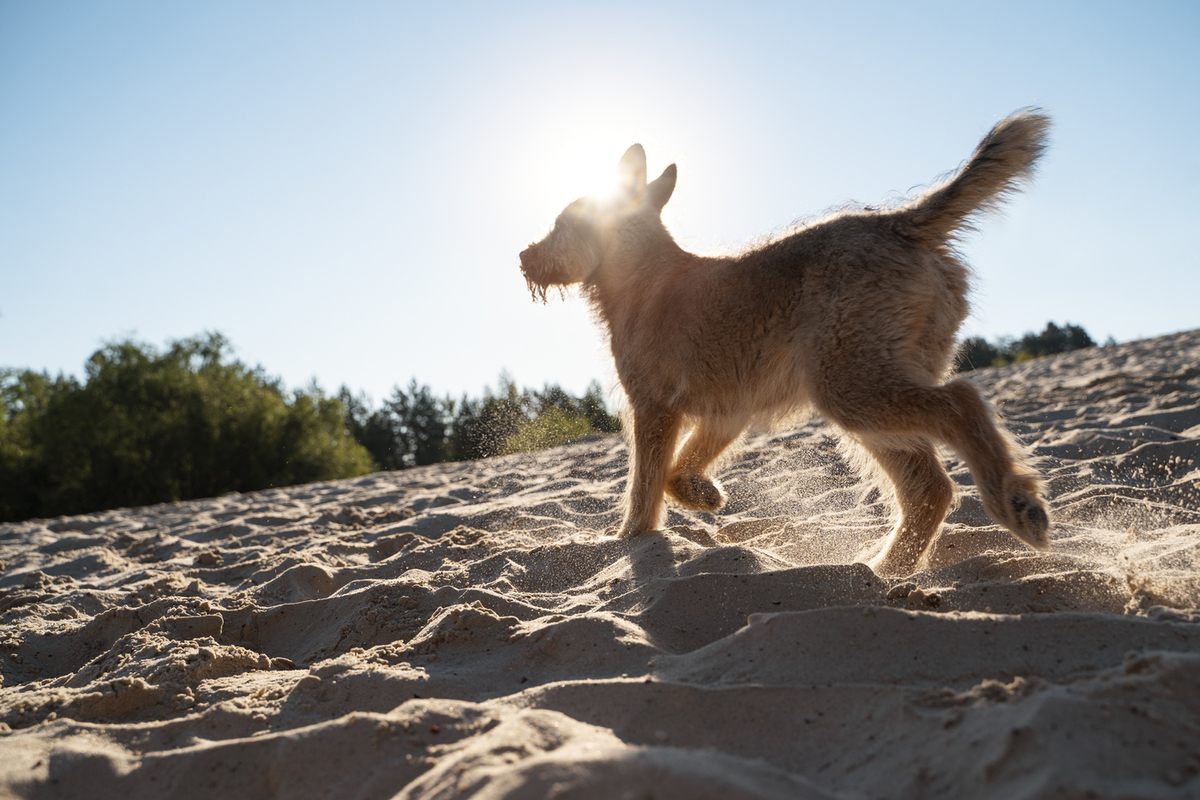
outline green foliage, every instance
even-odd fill
[[[228,342],[217,333],[171,343],[165,354],[131,340],[112,343],[93,354],[86,365],[87,382],[24,371],[1,372],[4,408],[0,432],[0,521],[188,499],[364,474],[374,467],[368,454],[344,428],[345,409],[339,400],[325,397],[316,387],[286,395],[279,383],[239,362],[227,360]]]
[[[599,384],[593,383],[582,398],[574,398],[557,386],[546,386],[542,391],[520,390],[511,378],[502,374],[496,392],[487,387],[482,398],[474,399],[465,396],[459,401],[435,397],[428,387],[411,380],[407,391],[395,388],[391,397],[378,409],[371,411],[369,400],[344,388],[338,394],[347,409],[346,427],[383,469],[398,469],[442,461],[469,460],[551,447],[594,433],[610,433],[620,430],[619,420],[607,412]]]
[[[999,348],[991,344],[981,337],[970,337],[963,341],[958,354],[959,371],[963,372],[994,365],[1001,357]]]
[[[359,475],[378,468],[390,470],[551,447],[594,433],[619,431],[619,421],[606,411],[599,385],[594,383],[582,398],[574,398],[555,385],[539,391],[521,390],[503,374],[497,392],[487,389],[480,400],[440,398],[413,379],[406,390],[396,387],[379,409],[372,409],[368,398],[343,388],[336,398],[326,397],[316,385],[287,394],[278,381],[229,357],[229,344],[219,333],[171,342],[165,352],[129,340],[110,343],[91,356],[85,367],[86,380],[11,369],[0,371],[0,522],[196,498]]]
[[[518,396],[511,381],[502,377],[502,385],[506,389],[505,413],[496,417],[503,422],[494,429],[492,441],[498,447],[497,454],[510,454],[554,447],[597,433],[610,433],[620,430],[619,420],[606,412],[599,385],[593,381],[583,398],[574,398],[557,386],[546,386],[541,393],[526,391]]]
[[[1048,322],[1046,329],[1040,334],[1028,333],[1015,343],[1016,354],[1014,360],[1019,361],[1096,346],[1095,343],[1082,327],[1068,324],[1061,328],[1052,322]]]
[[[413,378],[407,392],[397,386],[382,408],[372,411],[365,395],[355,396],[344,386],[338,394],[347,410],[346,426],[354,438],[366,448],[381,469],[392,470],[450,460],[452,450],[450,433],[455,404],[450,398],[441,399],[434,397],[427,386],[420,386]]]
[[[527,391],[523,394],[518,391],[514,382],[507,375],[501,375],[499,392],[495,394],[488,388],[481,400],[472,400],[465,395],[454,418],[451,450],[457,460],[470,460],[495,456],[502,452],[507,441],[516,434],[522,422],[531,417],[531,394]]]
[[[997,366],[1026,361],[1045,356],[1095,346],[1095,343],[1082,327],[1070,324],[1060,327],[1050,321],[1042,334],[1029,332],[1018,340],[1003,336],[994,345],[979,337],[971,337],[964,341],[958,355],[959,372],[990,366]]]
[[[568,412],[556,407],[551,407],[535,419],[522,421],[517,430],[505,443],[501,451],[504,455],[550,448],[579,439],[592,433],[592,427],[586,418]]]

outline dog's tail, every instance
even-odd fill
[[[980,143],[964,167],[947,183],[929,190],[905,211],[916,236],[930,244],[944,244],[960,232],[971,228],[972,218],[997,209],[1006,196],[1017,191],[1021,182],[1030,178],[1036,161],[1045,149],[1050,119],[1038,109],[1025,109],[1011,115],[996,125]]]

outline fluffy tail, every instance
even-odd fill
[[[947,183],[929,190],[907,209],[908,220],[913,226],[917,237],[931,244],[945,244],[962,230],[971,228],[971,218],[997,209],[1006,196],[1017,191],[1020,182],[1030,178],[1035,163],[1045,148],[1050,119],[1038,109],[1026,109],[1015,113],[998,123],[981,142],[965,166]]]

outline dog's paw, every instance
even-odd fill
[[[1050,520],[1048,511],[1043,500],[1038,495],[1012,495],[1009,500],[1013,521],[1012,532],[1023,541],[1036,549],[1042,550],[1050,547],[1049,534]]]
[[[877,576],[884,577],[908,577],[917,571],[915,564],[912,560],[886,553],[868,562],[868,565]]]
[[[680,473],[671,477],[667,485],[667,491],[677,502],[690,509],[709,512],[716,511],[724,505],[726,497],[719,483],[702,475]]]
[[[988,492],[981,486],[981,495],[985,509],[994,520],[1006,528],[1020,540],[1036,550],[1044,550],[1050,547],[1049,531],[1050,527],[1050,517],[1048,508],[1041,494],[1041,485],[1035,476],[1017,473],[1008,476]]]
[[[867,561],[867,565],[880,577],[907,577],[919,571],[919,564],[923,559],[926,548],[921,548],[905,534],[905,530],[901,527],[894,531],[879,554]]]
[[[654,530],[655,526],[634,521],[626,521],[619,529],[615,529],[616,537],[620,539],[629,539]]]

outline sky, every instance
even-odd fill
[[[653,174],[677,162],[680,179],[663,219],[683,248],[705,254],[727,253],[762,235],[849,200],[875,204],[918,190],[963,163],[987,129],[1016,108],[1039,105],[1055,118],[1051,144],[1034,184],[969,239],[964,250],[976,272],[973,312],[962,333],[993,338],[1043,329],[1047,321],[1082,325],[1095,339],[1124,341],[1200,327],[1200,148],[1200,3],[1108,2],[551,3],[265,2],[0,2],[0,366],[83,376],[84,361],[104,343],[130,337],[155,345],[213,330],[229,337],[236,357],[296,387],[350,388],[379,401],[414,378],[440,395],[479,395],[505,371],[523,387],[556,383],[575,394],[615,379],[604,339],[579,296],[534,305],[519,271],[518,252],[543,236],[565,203],[603,187],[629,144],[643,143]]]

